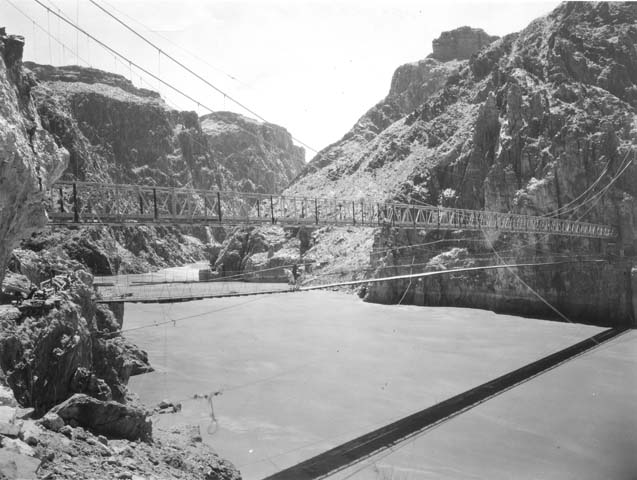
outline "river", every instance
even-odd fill
[[[155,417],[155,428],[169,428],[174,423],[199,423],[205,440],[222,456],[231,460],[248,480],[261,478],[387,423],[441,401],[603,330],[597,327],[513,317],[480,310],[367,304],[346,293],[313,291],[240,298],[211,299],[175,304],[126,304],[124,324],[125,330],[173,320],[176,322],[129,331],[125,335],[147,351],[156,372],[132,378],[129,386],[148,406],[165,399],[183,402],[183,412]],[[637,450],[637,421],[634,412],[637,337],[631,333],[501,395],[405,444],[394,452],[374,458],[336,476],[361,479],[482,478],[633,478],[622,474],[637,471],[633,453]],[[207,400],[192,397],[221,390],[222,394],[213,398],[216,423],[212,423]]]

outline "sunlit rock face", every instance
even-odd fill
[[[546,215],[618,226],[622,248],[627,255],[633,251],[637,169],[634,163],[637,133],[637,3],[597,3],[576,2],[560,4],[553,12],[530,23],[524,30],[495,40],[472,29],[459,29],[442,35],[434,44],[434,53],[425,60],[397,69],[389,96],[366,113],[342,139],[319,152],[287,192],[302,195],[331,195],[340,198],[387,200],[536,215]],[[490,231],[488,239],[512,261],[571,253],[604,254],[606,246],[596,241],[539,236],[503,235]],[[427,264],[429,259],[448,250],[452,244],[439,243],[414,256],[407,248],[396,262]],[[470,255],[493,253],[483,235],[466,243],[466,247],[482,242],[480,248],[469,250]],[[504,281],[497,273],[486,274],[486,285],[496,286]],[[399,300],[404,289],[399,293],[378,293],[377,298]],[[609,280],[616,273],[603,272],[587,288],[603,278]],[[394,245],[401,243],[400,235],[385,240]]]
[[[57,146],[52,136],[42,127],[34,104],[31,97],[31,90],[34,85],[34,79],[22,71],[22,56],[24,41],[22,37],[6,34],[5,29],[0,29],[0,282],[2,280],[9,255],[18,241],[43,226],[46,220],[42,192],[61,175],[67,164],[68,154],[64,149]]]
[[[319,152],[287,192],[303,194],[323,193],[352,198],[368,196],[462,207],[541,214],[550,212],[578,197],[609,166],[606,180],[615,173],[636,141],[635,109],[637,100],[637,56],[635,48],[637,5],[629,3],[619,4],[564,3],[548,15],[532,22],[526,29],[483,46],[467,60],[438,61],[433,57],[397,68],[388,96],[364,115],[342,139]],[[587,216],[587,220],[618,223],[617,196],[633,195],[635,172],[630,166],[611,190],[619,192],[598,202]]]

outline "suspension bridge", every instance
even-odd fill
[[[86,182],[57,182],[47,194],[47,211],[50,225],[65,226],[95,226],[100,225],[123,226],[148,225],[256,225],[269,223],[285,226],[312,226],[341,225],[371,227],[387,225],[404,228],[439,230],[463,230],[496,231],[532,234],[547,234],[606,239],[615,239],[619,233],[614,226],[595,224],[558,218],[479,210],[462,209],[381,201],[377,199],[348,200],[329,198],[316,198],[223,191],[119,184],[105,184]]]
[[[372,199],[350,200],[294,197],[132,185],[107,185],[83,182],[59,182],[49,193],[47,207],[50,226],[219,225],[255,225],[269,223],[287,226],[324,225],[348,225],[370,227],[386,225],[416,229],[497,231],[517,233],[562,235],[587,238],[614,239],[618,234],[616,227],[548,217],[403,204]],[[361,436],[271,476],[270,480],[323,478],[358,463],[419,434],[521,383],[622,334],[623,329],[611,329],[412,415]],[[258,295],[399,280],[409,280],[422,277],[497,268],[513,269],[526,266],[555,265],[566,262],[496,265],[380,277],[291,288],[284,284],[264,284],[257,289],[247,288],[235,281],[228,291],[220,288],[220,283],[187,281],[181,283],[189,292],[174,293],[174,282],[140,278],[125,285],[105,279],[97,283],[101,302],[124,301],[157,302],[228,296]],[[121,59],[132,70],[132,66],[203,108],[211,109],[161,78],[145,70],[72,22],[54,10],[36,0],[49,13],[77,30]],[[147,39],[91,0],[99,8],[148,43]],[[53,40],[65,47],[50,31],[39,26]],[[227,98],[262,119],[222,91]],[[175,60],[151,43],[160,55]],[[218,92],[217,87],[190,71]]]

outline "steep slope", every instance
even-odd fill
[[[288,191],[300,193],[323,189],[354,198],[362,192],[384,193],[385,197],[462,207],[541,214],[549,212],[579,196],[602,172],[606,172],[604,186],[621,165],[626,154],[635,143],[635,113],[637,89],[637,54],[635,48],[637,7],[634,3],[618,4],[596,3],[564,3],[550,14],[531,23],[525,30],[496,41],[472,56],[469,61],[437,61],[430,58],[418,64],[430,67],[406,82],[397,82],[401,74],[414,66],[403,66],[396,71],[389,96],[364,116],[342,140],[320,152]],[[588,220],[618,223],[616,205],[606,197],[592,210]],[[616,186],[632,195],[635,172],[631,166]],[[404,89],[419,92],[414,101],[396,110],[396,98]],[[383,111],[393,111],[383,122],[374,121]],[[364,135],[360,134],[362,127],[370,124],[377,128],[367,128]],[[409,86],[395,91],[395,85],[404,83]],[[448,34],[433,42],[438,45]],[[351,138],[360,139],[354,146]]]
[[[387,98],[368,112],[342,140],[318,153],[288,192],[307,196],[323,191],[345,198],[375,197],[416,203],[555,216],[618,225],[621,235],[621,253],[633,255],[637,171],[633,161],[637,142],[637,3],[564,3],[523,30],[490,43],[463,61],[447,47],[441,57],[440,43],[455,35],[446,33],[433,43],[443,61],[430,57],[418,65],[429,65],[427,73],[407,81],[409,91],[418,92],[402,111],[396,107],[395,81],[399,73],[416,67],[399,67]],[[497,234],[477,235],[464,232],[426,232],[420,236],[387,230],[377,235],[373,263],[384,271],[402,272],[471,264],[500,262],[492,246],[510,261],[571,259],[579,255],[603,255],[609,247],[599,242],[565,237]],[[416,298],[414,284],[375,285],[368,293],[369,300],[474,306],[525,314],[552,316],[556,315],[506,270],[475,275],[442,277]],[[589,322],[596,318],[627,318],[630,314],[630,282],[626,283],[627,262],[610,272],[596,272],[584,264],[567,272],[565,268],[545,272],[525,271],[527,282],[552,302],[575,314],[585,313]],[[593,301],[590,292],[602,292],[610,285],[615,285],[609,300],[602,294]],[[392,112],[382,123],[374,120],[384,111]],[[569,283],[580,276],[581,283]]]
[[[391,197],[398,186],[407,181],[416,166],[420,164],[429,145],[418,132],[412,132],[411,138],[400,140],[405,118],[442,89],[449,78],[459,73],[467,64],[466,59],[485,45],[499,38],[487,35],[483,30],[462,27],[450,32],[444,32],[439,39],[434,40],[434,52],[428,58],[401,66],[394,72],[388,96],[365,113],[342,139],[319,152],[288,189],[289,193],[341,196],[355,198],[369,196]]]

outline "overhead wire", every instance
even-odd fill
[[[270,123],[262,116],[213,84],[208,80],[165,51],[118,17],[94,0],[88,0],[95,6],[110,17],[132,33],[157,50],[160,56],[162,54],[180,67],[188,72],[196,78],[219,93],[223,95],[224,99],[226,98],[258,119],[266,123]],[[318,151],[292,135],[292,139],[314,153],[317,153]]]
[[[578,221],[589,213],[599,202],[603,196],[610,188],[621,176],[633,163],[630,159],[626,164],[613,179],[603,190],[599,192],[596,199],[590,207],[582,214],[578,217],[577,221]],[[637,150],[634,150],[635,155],[637,158]]]
[[[4,0],[9,4],[26,18],[31,21],[35,29],[36,27],[46,34],[49,38],[49,43],[52,40],[59,44],[62,43],[55,35],[50,33],[46,28],[39,23],[28,14],[21,9],[11,0]],[[82,57],[78,55],[78,58],[82,61],[88,66],[90,66],[90,62]],[[64,46],[68,49],[70,48],[67,45]],[[34,36],[35,39],[35,33]]]
[[[552,211],[543,214],[542,216],[554,217],[562,214],[569,207],[574,204],[582,198],[597,185],[608,171],[610,166],[611,160],[609,159],[605,167],[595,181],[588,186],[582,193],[572,200],[566,204]]]
[[[119,9],[114,5],[105,0],[102,0],[102,2],[123,16],[142,27],[148,32],[157,36],[198,61],[216,71],[226,76],[232,80],[249,88],[251,88],[251,86],[237,78],[236,76],[231,74],[220,68],[213,65],[206,60],[196,54],[173,41],[168,37],[162,34],[158,31],[152,29],[145,24],[127,14],[123,11]]]
[[[588,203],[597,199],[601,198],[610,188],[621,176],[627,169],[632,163],[631,159],[626,162],[631,151],[628,151],[622,160],[619,171],[616,173],[606,186],[605,186],[598,192],[593,195],[587,199],[579,203],[580,204],[559,213],[562,215],[569,213],[574,214],[574,212]],[[584,214],[578,218],[583,218]],[[597,201],[593,204],[596,205]],[[587,211],[588,213],[592,208]]]

